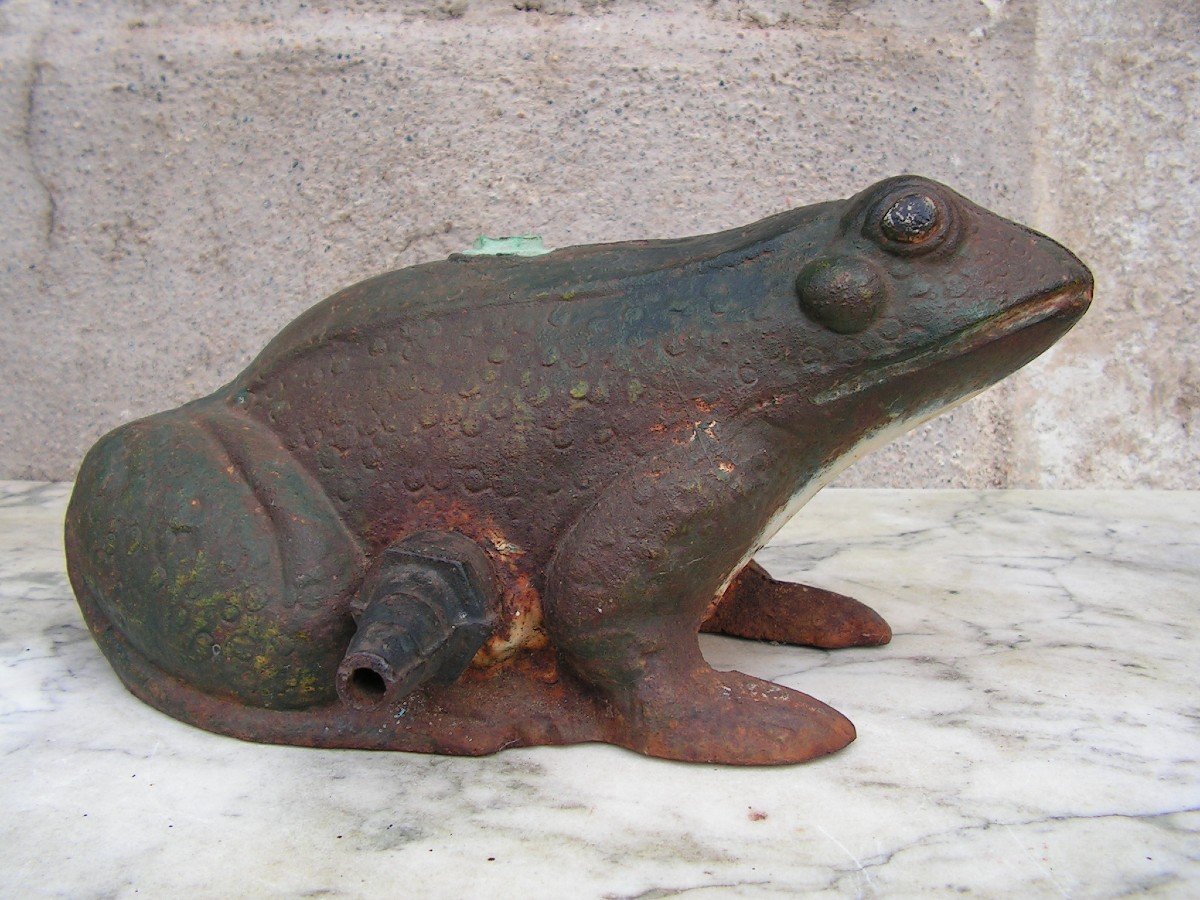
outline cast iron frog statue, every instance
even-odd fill
[[[826,482],[865,451],[995,383],[1044,351],[1085,312],[1093,290],[1090,272],[1063,246],[977,207],[938,183],[907,175],[879,183],[851,199],[806,207],[712,236],[567,248],[537,257],[461,255],[371,278],[324,300],[283,330],[241,375],[209,397],[123,426],[104,437],[85,458],[67,514],[69,574],[89,627],[124,683],[141,699],[184,721],[241,738],[303,745],[483,754],[518,745],[605,741],[668,759],[739,764],[795,763],[838,750],[856,735],[847,718],[805,694],[705,663],[698,646],[698,629],[827,648],[886,644],[891,630],[870,608],[837,593],[773,580],[751,560],[780,525]]]

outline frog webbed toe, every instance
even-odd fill
[[[751,561],[735,578],[707,615],[701,626],[702,631],[752,639],[832,649],[888,644],[892,636],[891,628],[879,614],[861,602],[841,594],[812,586],[773,579],[759,564]]]

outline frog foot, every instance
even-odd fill
[[[626,746],[648,755],[680,761],[740,765],[796,764],[834,752],[855,740],[854,724],[839,712],[806,694],[734,671],[720,672],[705,667],[694,669],[684,681],[673,678],[666,684],[651,678],[643,682],[627,718],[628,730]]]
[[[892,635],[890,626],[871,608],[845,595],[806,585],[776,580],[752,560],[741,571],[708,613],[701,626],[701,631],[754,639],[810,646],[826,649],[881,645],[889,642]]]

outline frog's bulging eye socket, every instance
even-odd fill
[[[852,257],[835,257],[815,260],[804,267],[797,279],[796,287],[801,307],[810,318],[837,333],[848,334],[863,331],[877,319],[887,300],[888,292],[886,279],[875,266],[863,259]]]
[[[880,225],[881,232],[888,238],[901,243],[912,244],[924,241],[936,232],[939,221],[938,207],[931,198],[923,194],[915,193],[896,200],[884,213]]]
[[[949,252],[957,245],[961,231],[961,217],[953,200],[935,186],[911,183],[894,187],[875,202],[868,211],[863,226],[863,233],[890,254],[902,257],[920,256],[941,248]]]

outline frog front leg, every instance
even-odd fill
[[[638,468],[613,484],[580,518],[561,541],[548,571],[545,598],[546,624],[565,662],[594,689],[604,693],[624,722],[623,745],[650,755],[680,760],[734,764],[798,763],[839,749],[855,738],[852,724],[838,712],[805,694],[736,672],[717,672],[704,661],[698,646],[698,628],[703,613],[780,500],[770,452],[740,453],[738,463],[724,455],[721,440],[701,436],[646,458]],[[735,435],[724,436],[732,447]]]
[[[848,596],[816,587],[774,579],[766,570],[752,560],[742,570],[707,612],[700,629],[705,632],[829,649],[882,645],[890,642],[892,631],[886,621],[868,606]]]

